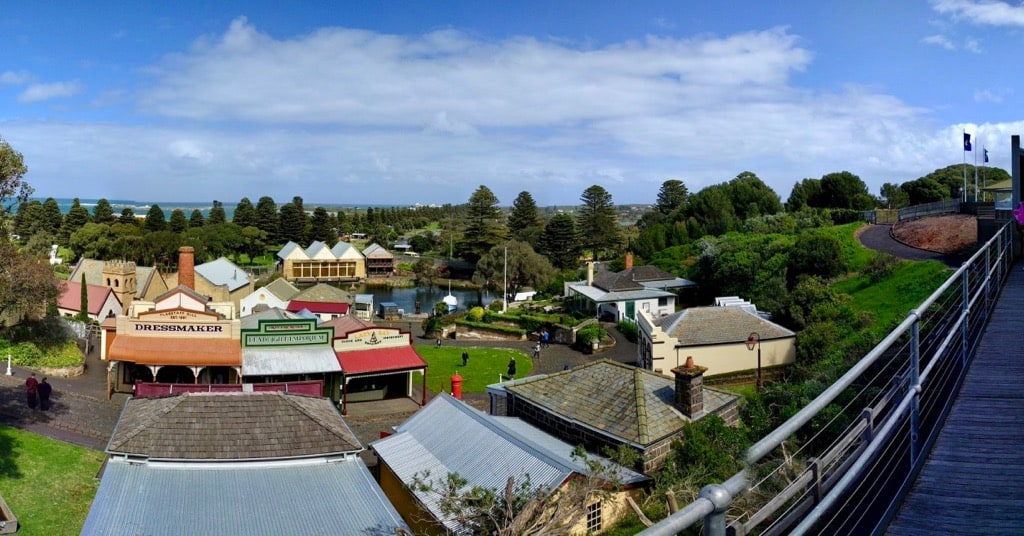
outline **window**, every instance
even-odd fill
[[[664,307],[668,305],[668,298],[666,297],[662,297],[658,298],[658,306],[660,307]]]
[[[587,508],[586,527],[588,533],[598,533],[602,529],[601,502],[591,504]]]

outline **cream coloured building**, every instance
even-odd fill
[[[712,376],[757,370],[759,352],[762,369],[793,364],[796,358],[796,333],[763,318],[744,306],[728,305],[690,308],[657,319],[645,311],[639,311],[637,317],[638,331],[637,362],[640,367],[671,377],[673,368],[685,365],[688,356],[707,369],[706,376]],[[755,333],[758,341],[749,350],[746,341]]]
[[[277,255],[281,262],[281,267],[284,278],[292,282],[308,283],[313,282],[354,282],[366,278],[366,259],[360,251],[347,242],[340,241],[330,248],[324,242],[316,241],[304,250],[294,242],[287,243]]]

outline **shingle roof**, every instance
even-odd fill
[[[505,386],[506,391],[565,419],[575,421],[598,432],[641,446],[649,445],[677,432],[691,419],[680,412],[674,405],[674,379],[646,370],[607,360],[600,360],[569,370],[532,379],[527,378]],[[712,412],[735,398],[716,391],[704,389],[704,412]]]
[[[81,534],[91,536],[112,536],[205,534],[219,536],[271,534],[394,536],[397,528],[409,529],[360,459],[327,462],[320,460],[285,463],[200,464],[172,463],[140,464],[115,458],[109,460]]]
[[[361,445],[330,400],[275,392],[260,393],[189,393],[159,398],[132,398],[127,401],[107,448],[107,452],[144,456],[157,459],[214,460],[276,459],[361,452]]]
[[[669,335],[677,339],[679,346],[699,346],[745,342],[751,332],[757,332],[762,341],[795,337],[795,333],[779,325],[765,319],[740,307],[721,306],[694,307],[654,320],[654,324],[660,327]]]
[[[300,292],[300,290],[284,278],[278,278],[268,284],[264,288],[282,301],[287,301],[291,299]]]
[[[529,475],[531,485],[550,489],[559,486],[573,474],[585,474],[587,470],[582,461],[572,458],[573,447],[549,436],[545,441],[536,441],[533,435],[547,435],[526,423],[508,424],[509,419],[487,415],[447,395],[442,393],[398,427],[393,435],[370,444],[381,459],[404,482],[411,484],[417,475],[432,481],[445,478],[450,473],[457,473],[468,481],[469,486],[479,486],[485,489],[502,489],[511,475],[520,483]],[[437,494],[413,490],[418,499],[438,519],[451,529],[458,530],[458,522],[445,516],[437,503]],[[646,481],[645,477],[620,467],[625,482]]]
[[[351,294],[346,291],[324,283],[319,283],[311,287],[303,290],[291,298],[290,300],[308,302],[335,303],[352,303],[352,299]]]
[[[216,260],[198,265],[194,267],[194,271],[215,285],[225,285],[231,292],[249,284],[249,278],[247,272],[224,257],[221,257]]]

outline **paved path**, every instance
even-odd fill
[[[953,268],[958,268],[964,260],[961,255],[939,253],[910,246],[895,239],[892,232],[892,225],[886,224],[871,224],[858,236],[858,240],[864,247],[903,259],[916,261],[937,260],[944,263]]]

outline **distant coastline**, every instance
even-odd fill
[[[204,216],[208,216],[213,202],[145,201],[108,199],[115,215],[119,215],[125,208],[130,208],[136,216],[144,216],[153,205],[158,205],[166,217],[170,218],[170,213],[177,209],[183,210],[188,217],[194,210],[199,210]],[[308,202],[304,200],[304,207],[308,210],[320,206],[329,210],[371,208],[389,208],[395,205],[351,204],[343,204],[333,203],[327,204]],[[74,198],[54,198],[63,214],[67,214],[73,203]],[[79,198],[79,204],[91,214],[99,199],[93,199]],[[237,203],[222,202],[227,219],[231,221]],[[33,197],[29,199],[44,202],[46,198]],[[284,203],[277,202],[278,209]],[[291,202],[291,198],[285,202]],[[18,207],[14,207],[15,212]]]

